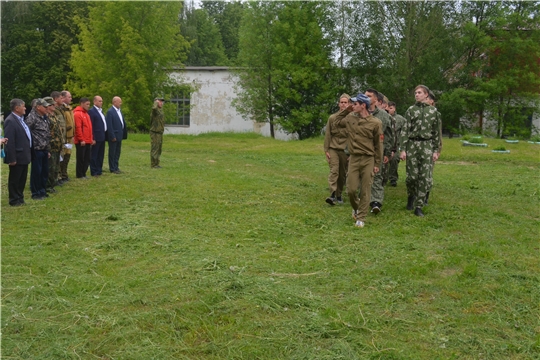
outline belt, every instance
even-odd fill
[[[419,137],[415,137],[413,138],[409,138],[409,140],[418,141],[428,141],[432,139],[426,139]]]

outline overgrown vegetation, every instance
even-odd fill
[[[355,229],[348,205],[331,207],[326,204],[328,166],[324,158],[321,138],[292,142],[281,142],[251,134],[208,134],[199,136],[165,136],[161,170],[150,169],[149,136],[132,134],[124,143],[120,165],[124,175],[107,174],[87,181],[73,179],[45,201],[27,200],[27,206],[16,208],[7,207],[7,166],[2,166],[2,356],[8,359],[448,359],[532,359],[540,357],[538,232],[540,191],[538,180],[540,147],[526,143],[514,144],[511,155],[495,158],[487,148],[464,148],[457,139],[445,140],[443,153],[434,170],[435,184],[422,220],[405,210],[406,197],[403,162],[397,188],[387,187],[383,213],[368,218],[364,229]],[[505,140],[485,139],[493,149]]]

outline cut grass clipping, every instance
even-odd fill
[[[209,134],[197,136],[164,136],[162,169],[150,169],[149,135],[131,135],[124,143],[120,161],[121,175],[106,173],[101,177],[84,181],[74,179],[75,155],[68,170],[73,179],[44,201],[32,201],[27,189],[25,207],[9,208],[7,194],[7,166],[2,166],[2,356],[7,359],[535,359],[540,358],[539,313],[539,147],[525,142],[513,145],[511,154],[503,157],[493,156],[490,149],[503,144],[504,140],[483,139],[491,148],[462,147],[458,139],[444,139],[444,150],[434,169],[434,184],[423,219],[406,210],[405,163],[400,163],[398,187],[387,187],[381,214],[368,216],[364,229],[354,228],[349,204],[332,207],[326,204],[328,167],[323,150],[323,138],[284,142],[249,134]]]

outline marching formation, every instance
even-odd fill
[[[108,144],[108,161],[109,171],[114,174],[121,174],[119,163],[123,138],[127,139],[127,125],[121,110],[122,100],[118,95],[112,98],[112,106],[104,113],[102,108],[103,100],[99,95],[94,96],[93,105],[90,109],[90,98],[80,97],[79,106],[71,108],[72,97],[69,91],[52,91],[51,96],[32,100],[30,113],[26,116],[27,107],[22,99],[12,99],[10,103],[11,112],[4,121],[4,136],[2,140],[4,163],[9,164],[9,176],[8,181],[9,203],[12,207],[25,205],[24,192],[27,181],[29,164],[31,163],[30,178],[31,196],[33,200],[44,200],[60,186],[69,181],[68,168],[74,144],[76,151],[76,179],[88,180],[87,174],[90,168],[90,176],[97,177],[102,176],[106,140]],[[151,115],[151,130],[152,138],[151,167],[160,169],[159,162],[164,122],[162,98],[155,98]]]
[[[329,117],[326,127],[324,150],[330,169],[328,180],[331,195],[325,199],[329,205],[343,204],[342,193],[346,184],[356,228],[364,227],[369,208],[375,216],[382,211],[385,185],[397,186],[399,161],[406,161],[407,210],[413,210],[416,216],[424,217],[422,207],[427,204],[433,181],[433,165],[438,160],[442,147],[442,124],[441,115],[435,107],[435,96],[425,85],[418,85],[415,89],[415,104],[408,109],[403,117],[396,113],[396,105],[375,89],[369,89],[353,98],[346,94],[341,95],[338,103],[339,111]]]

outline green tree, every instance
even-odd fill
[[[80,45],[74,46],[71,61],[73,72],[68,80],[68,88],[72,90],[74,97],[100,94],[106,103],[111,101],[113,96],[120,96],[123,100],[123,109],[128,123],[134,124],[137,129],[144,130],[148,128],[148,114],[154,96],[160,94],[169,83],[167,69],[173,64],[178,64],[185,59],[189,43],[181,36],[178,19],[183,4],[176,2],[97,2],[90,5],[88,19],[76,16],[76,22],[80,28]]]
[[[270,123],[271,133],[273,137],[273,125],[277,123],[288,133],[296,133],[301,139],[320,134],[334,101],[334,90],[330,81],[331,63],[331,43],[324,37],[321,25],[327,13],[326,3],[316,2],[252,2],[247,5],[240,32],[240,45],[239,62],[245,67],[238,73],[239,79],[238,97],[234,102],[239,112],[249,119]]]
[[[220,1],[204,1],[202,4],[202,8],[206,10],[210,17],[218,27],[226,56],[232,64],[236,63],[239,51],[239,30],[244,10],[244,4],[240,1],[232,1],[228,2]]]
[[[219,29],[208,15],[206,9],[197,9],[192,6],[184,6],[184,10],[182,14],[181,23],[181,32],[184,38],[190,42],[190,48],[189,53],[185,62],[185,66],[224,66],[228,65],[228,59],[225,53]]]
[[[463,4],[463,12],[469,19],[463,28],[463,42],[464,56],[457,61],[452,76],[456,89],[442,96],[447,108],[459,96],[467,100],[463,105],[460,115],[473,119],[477,129],[482,133],[485,117],[496,120],[496,136],[517,134],[526,137],[530,135],[530,119],[531,113],[538,110],[540,83],[540,29],[539,25],[540,2],[471,2]]]
[[[61,91],[69,73],[69,61],[72,45],[77,43],[78,28],[73,22],[74,16],[86,16],[87,10],[87,2],[11,2],[1,1],[1,11],[2,68],[1,75],[2,109],[9,109],[9,100],[16,97],[23,99],[28,103],[34,98],[47,96],[54,90]]]

